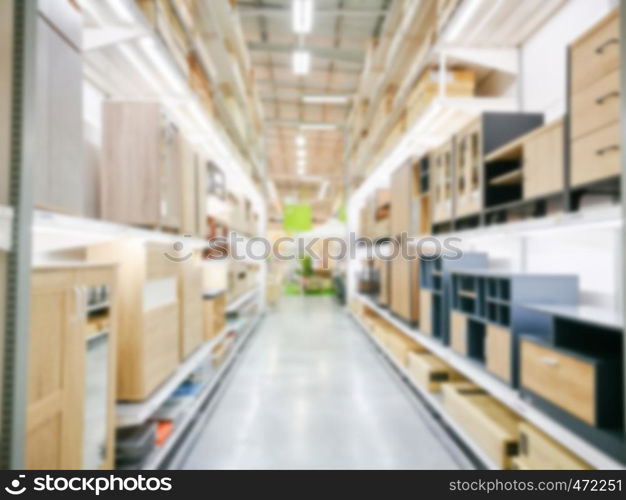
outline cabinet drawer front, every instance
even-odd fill
[[[571,184],[576,186],[616,176],[620,174],[620,128],[618,123],[586,136],[573,142],[572,151]]]
[[[619,120],[620,94],[620,78],[619,71],[615,71],[606,76],[588,88],[574,95],[572,99],[572,137],[575,139],[602,128],[615,123]]]
[[[462,355],[466,356],[468,351],[467,346],[467,317],[457,312],[453,311],[451,314],[451,346],[453,350]]]
[[[607,18],[572,47],[572,89],[574,93],[586,88],[603,77],[619,68],[620,50],[620,36],[619,17],[617,12]]]
[[[486,335],[486,366],[489,371],[500,378],[510,383],[511,381],[511,335],[510,331],[493,325],[488,325]]]
[[[527,199],[559,192],[563,190],[565,177],[564,170],[564,128],[562,120],[550,127],[545,128],[542,132],[534,135],[527,141],[524,147],[524,197]]]
[[[566,411],[579,418],[590,425],[595,425],[596,421],[595,402],[596,373],[593,365],[527,341],[521,341],[521,385]]]
[[[144,397],[149,396],[163,381],[167,379],[176,368],[179,361],[179,312],[178,303],[145,313],[144,320],[143,357],[144,365],[142,385],[144,389]]]

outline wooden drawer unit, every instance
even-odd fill
[[[477,388],[472,384],[463,382],[459,383],[442,384],[444,408],[457,423],[462,428],[472,437],[487,456],[493,460],[495,464],[504,469],[511,468],[512,460],[518,453],[518,430],[519,418],[483,391]]]
[[[615,71],[603,77],[589,87],[578,92],[572,96],[571,107],[572,116],[571,121],[571,139],[578,139],[588,134],[613,124],[619,121],[620,95],[620,71]]]
[[[602,408],[598,403],[602,395],[602,364],[592,360],[587,360],[572,356],[526,339],[521,341],[521,386],[548,401],[592,426],[603,425]]]
[[[485,351],[485,364],[488,371],[509,383],[512,383],[512,336],[510,330],[489,324],[486,328]]]
[[[573,188],[615,177],[620,174],[620,153],[621,149],[619,112],[621,99],[620,92],[620,40],[619,9],[617,9],[584,35],[571,46],[570,102],[571,122],[571,171],[570,182]]]
[[[421,387],[430,392],[436,393],[440,392],[442,383],[462,380],[462,376],[455,371],[455,370],[435,356],[427,353],[409,353],[409,364],[408,369],[414,381]]]
[[[453,350],[459,354],[466,356],[468,355],[468,341],[467,337],[468,331],[468,320],[466,316],[452,310],[451,317],[450,345]]]
[[[135,240],[125,240],[91,247],[87,249],[87,259],[92,262],[113,261],[119,264],[119,323],[117,395],[119,400],[132,401],[143,401],[168,378],[180,363],[180,317],[178,289],[179,265],[168,260],[165,254],[172,251],[170,245],[157,243],[146,243]]]
[[[31,321],[28,364],[25,451],[25,468],[40,470],[112,469],[114,465],[115,379],[117,329],[116,308],[117,283],[115,266],[109,265],[87,266],[79,264],[37,268],[33,271],[30,309]]]
[[[574,43],[571,48],[571,87],[574,94],[589,87],[607,75],[619,69],[620,63],[620,39],[619,10],[616,10]]]
[[[590,466],[567,450],[561,445],[535,427],[525,422],[519,423],[520,457],[519,457],[528,468],[534,470],[591,470]]]
[[[620,123],[615,123],[576,140],[572,143],[571,174],[571,184],[575,187],[619,175],[620,171],[621,145],[620,138]]]
[[[412,339],[408,337],[401,332],[392,327],[390,327],[388,331],[387,344],[389,350],[397,362],[404,367],[408,367],[409,353],[414,352],[425,352],[425,348]]]

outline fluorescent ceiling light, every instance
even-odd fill
[[[131,23],[135,22],[135,18],[126,1],[127,0],[109,0],[109,4],[115,12],[115,13],[123,22],[127,23]]]
[[[307,34],[312,31],[313,21],[313,15],[314,7],[313,0],[293,0],[292,7],[292,23],[293,31],[298,34]]]
[[[294,52],[292,57],[293,71],[296,75],[306,75],[310,72],[311,66],[311,54],[308,52],[299,50]]]
[[[305,124],[300,126],[300,129],[303,130],[315,131],[315,130],[319,131],[330,130],[336,130],[340,127],[339,126],[338,124],[326,123],[321,123],[317,124]]]
[[[169,82],[176,92],[180,93],[184,93],[185,89],[180,78],[170,64],[170,63],[164,56],[159,49],[155,40],[151,38],[143,38],[140,43],[142,48],[152,61],[157,69],[158,74],[164,77]]]
[[[326,181],[321,185],[318,197],[319,201],[323,201],[328,193],[328,191],[330,187],[330,181]]]
[[[347,104],[349,101],[349,97],[341,95],[309,95],[302,98],[303,102],[311,104]]]
[[[306,146],[306,139],[304,136],[300,135],[299,134],[296,138],[296,145],[300,148],[302,148]]]

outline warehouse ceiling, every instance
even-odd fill
[[[256,83],[263,102],[268,153],[268,176],[275,186],[280,204],[309,203],[313,205],[316,222],[324,222],[337,210],[344,184],[343,129],[362,71],[368,45],[379,33],[392,0],[312,0],[313,8],[312,24],[309,34],[297,34],[293,18],[294,0],[253,0],[236,2],[251,54]],[[311,58],[310,71],[303,75],[294,74],[293,55],[296,51],[308,52]],[[275,202],[273,218],[280,217],[279,204]]]

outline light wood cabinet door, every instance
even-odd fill
[[[35,165],[34,186],[34,202],[37,207],[78,215],[84,215],[86,182],[84,155],[84,138],[82,104],[82,55],[65,41],[46,21],[39,17],[37,23],[36,87],[35,94],[37,157]]]
[[[31,330],[29,360],[26,453],[26,468],[31,469],[80,469],[82,464],[82,419],[84,396],[84,379],[76,375],[84,372],[84,344],[78,315],[81,310],[81,296],[78,290],[71,287],[72,276],[55,274],[34,277],[31,311]]]
[[[391,192],[393,195],[391,202],[391,233],[392,237],[397,237],[403,233],[411,234],[412,228],[411,206],[412,192],[412,166],[406,165],[394,173],[391,184]]]
[[[523,186],[525,199],[529,199],[559,192],[563,190],[565,177],[564,168],[564,129],[562,119],[555,123],[530,136],[524,146],[524,175]]]

